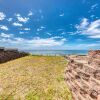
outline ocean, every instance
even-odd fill
[[[29,50],[25,51],[28,52],[34,55],[86,55],[88,52],[88,50]]]

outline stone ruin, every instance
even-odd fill
[[[100,100],[100,50],[96,50],[98,51],[89,51],[88,55],[86,56],[81,56],[83,55],[78,56],[72,55],[66,57],[68,61],[68,67],[66,68],[65,75],[65,79],[70,90],[71,90],[72,94],[73,100]]]
[[[0,49],[0,63],[2,63],[12,60],[22,57],[29,55],[28,53],[18,51],[17,49],[6,49],[2,47]]]

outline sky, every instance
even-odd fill
[[[100,0],[0,0],[0,47],[15,48],[17,48],[23,50],[85,50],[96,49],[100,49]]]

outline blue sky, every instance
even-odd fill
[[[65,49],[63,50],[78,49],[100,49],[100,0],[0,0],[0,46],[3,46],[11,48],[28,49],[37,49],[58,50]]]

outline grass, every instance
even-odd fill
[[[26,57],[21,58],[2,64],[0,64],[0,100],[71,100],[71,95],[64,80],[64,71],[67,64],[66,60],[62,57],[46,56],[28,56]]]

